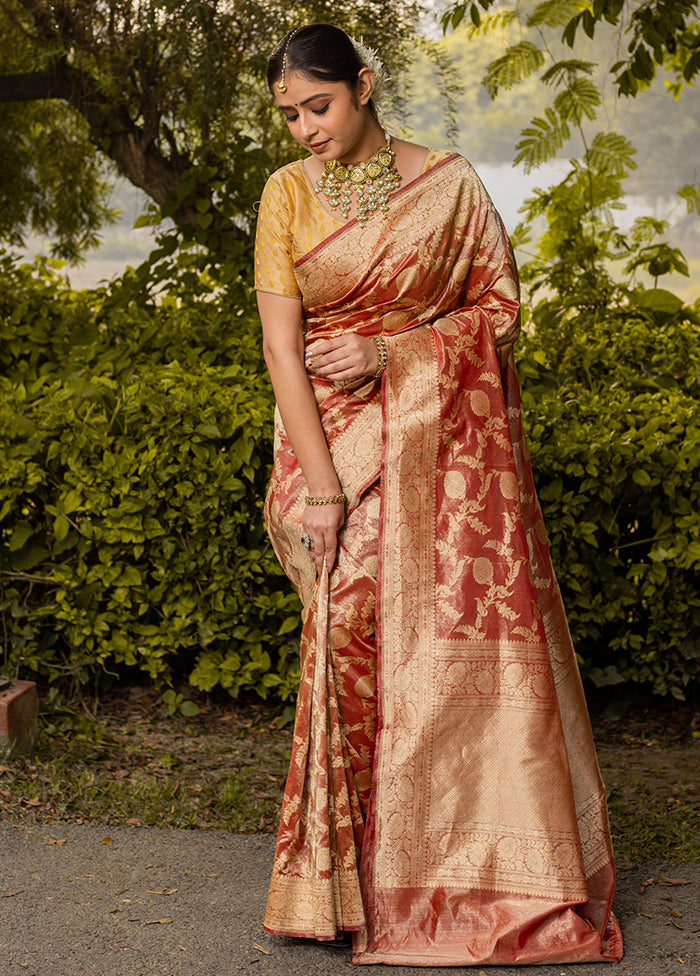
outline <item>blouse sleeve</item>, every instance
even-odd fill
[[[291,202],[279,180],[273,175],[268,181],[263,191],[258,214],[255,249],[255,290],[291,297],[300,298],[301,294],[293,270],[290,227],[292,218]]]

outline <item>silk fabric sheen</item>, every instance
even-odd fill
[[[457,155],[446,158],[391,197],[391,220],[350,221],[293,266],[303,296],[305,345],[350,330],[386,338],[389,363],[381,383],[369,379],[344,388],[312,376],[326,438],[349,506],[336,568],[317,579],[300,539],[305,483],[279,419],[266,516],[275,551],[303,599],[302,676],[292,755],[265,921],[268,932],[325,939],[352,930],[354,963],[414,965],[522,964],[618,960],[623,954],[619,929],[611,911],[614,874],[605,800],[578,670],[550,557],[521,424],[518,385],[510,348],[519,328],[518,284],[512,254],[497,213],[469,164]]]

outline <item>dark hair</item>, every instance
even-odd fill
[[[361,59],[348,35],[341,29],[331,25],[318,23],[291,30],[277,45],[268,60],[267,75],[268,86],[272,92],[274,84],[282,77],[283,62],[286,51],[286,72],[297,71],[317,80],[345,83],[352,92],[356,91],[360,70],[366,66]],[[376,118],[375,107],[371,99],[368,107]]]

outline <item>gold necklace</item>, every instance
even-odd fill
[[[346,219],[349,215],[353,188],[357,193],[357,218],[361,224],[365,223],[371,214],[378,210],[386,215],[389,209],[388,196],[401,185],[401,177],[395,166],[395,155],[391,147],[391,137],[387,135],[387,144],[366,161],[358,164],[345,164],[337,160],[326,161],[323,174],[318,180],[316,186],[316,193],[324,192],[330,209],[339,208]]]

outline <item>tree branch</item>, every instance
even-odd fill
[[[59,99],[68,103],[84,117],[90,126],[92,137],[116,164],[122,174],[144,191],[161,206],[175,188],[186,164],[178,154],[169,159],[162,154],[157,145],[152,118],[148,128],[139,127],[131,119],[125,106],[113,103],[101,93],[89,75],[67,63],[66,57],[60,57],[44,71],[0,76],[0,103],[7,103]],[[196,222],[195,214],[182,210],[174,218],[185,223]]]
[[[41,72],[33,72],[4,75],[0,76],[0,103],[6,103],[32,101],[60,98],[64,98],[63,89],[58,77],[58,73],[54,65],[50,68]]]

